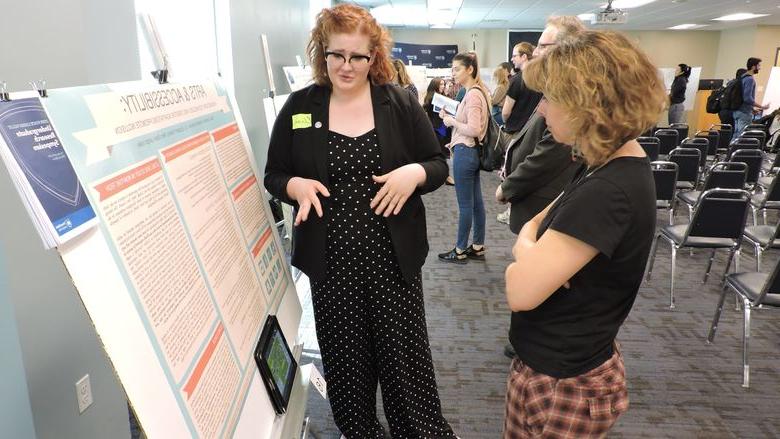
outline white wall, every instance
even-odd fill
[[[3,205],[3,225],[0,229],[0,253],[6,256],[0,263],[4,301],[0,301],[0,315],[14,312],[19,350],[3,350],[4,361],[0,363],[0,372],[5,380],[13,378],[20,365],[24,366],[28,401],[18,395],[24,388],[19,386],[12,392],[0,392],[0,409],[10,404],[19,408],[11,425],[0,421],[0,437],[28,438],[31,430],[23,405],[28,404],[32,416],[34,435],[38,438],[129,438],[128,412],[124,395],[80,300],[56,252],[45,250],[9,178],[4,166],[0,166],[0,199]],[[3,22],[0,28],[0,49],[3,59],[0,69],[0,79],[8,81],[10,90],[28,89],[27,80],[47,79],[47,87],[52,88],[138,79],[139,71],[133,0],[49,0],[7,1],[3,4]],[[90,374],[94,403],[83,415],[78,414],[75,384],[84,374]],[[2,331],[6,337],[12,332]]]
[[[261,175],[265,166],[269,139],[262,102],[270,88],[261,46],[261,34],[267,34],[275,84],[278,95],[290,92],[281,66],[297,65],[295,54],[306,60],[305,47],[310,34],[311,16],[309,0],[287,0],[283,5],[273,0],[217,0],[217,15],[229,14],[229,27],[218,27],[219,64],[229,89],[234,92]],[[220,22],[219,26],[228,24]]]

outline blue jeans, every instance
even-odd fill
[[[733,112],[733,115],[735,123],[734,133],[732,139],[736,139],[752,121],[752,112],[745,112],[737,110]]]
[[[453,148],[453,169],[456,193],[459,210],[458,230],[456,247],[464,251],[468,246],[468,239],[473,223],[473,243],[477,245],[483,245],[485,240],[485,228],[486,218],[480,183],[480,169],[478,152],[476,148],[466,146],[462,144],[456,144]]]
[[[498,106],[499,105],[494,105],[491,110],[491,114],[496,123],[500,126],[504,125],[504,121],[502,115],[502,107]]]

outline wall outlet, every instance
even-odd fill
[[[89,375],[87,374],[75,383],[77,397],[79,410],[79,414],[82,414],[93,402],[93,400]]]

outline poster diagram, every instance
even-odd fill
[[[91,315],[109,313],[114,319],[136,318],[155,358],[149,360],[163,369],[160,375],[169,387],[147,397],[138,379],[124,373],[135,359],[124,359],[120,348],[105,346],[117,368],[124,387],[137,386],[139,396],[133,403],[142,425],[159,415],[158,400],[171,400],[182,414],[182,423],[191,437],[232,437],[257,370],[252,356],[266,313],[275,309],[285,292],[294,288],[267,205],[225,91],[213,82],[167,85],[128,83],[50,90],[44,106],[100,220],[101,230],[126,287],[134,309],[88,306],[93,300],[84,300]],[[182,432],[174,429],[157,431],[164,436]],[[104,324],[96,324],[99,335]]]

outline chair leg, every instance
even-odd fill
[[[755,207],[751,206],[752,215],[753,219],[753,225],[756,226],[758,225],[758,209]]]
[[[751,305],[747,299],[743,299],[744,315],[743,344],[743,382],[742,387],[749,388],[749,374],[748,351],[750,336],[750,327]]]
[[[706,271],[704,276],[703,283],[706,283],[708,279],[711,269],[716,252],[716,249],[713,249],[710,257],[708,263]]]
[[[759,243],[755,243],[755,251],[756,267],[756,271],[758,272],[762,271],[760,269],[761,263],[762,251],[761,247]]]
[[[656,235],[656,236],[651,246],[650,259],[648,263],[647,274],[646,278],[648,281],[651,279],[654,262],[657,250],[657,244],[660,239],[660,235]]]
[[[768,224],[767,221],[767,209],[763,208],[765,209],[762,209],[762,212],[764,225]]]
[[[674,292],[674,281],[676,265],[676,261],[677,249],[675,245],[671,243],[671,261],[670,284],[670,309],[675,309]]]
[[[719,321],[722,311],[726,296],[728,292],[728,285],[724,285],[720,296],[709,332],[707,338],[707,343],[710,344],[713,342],[717,329]]]
[[[667,210],[669,210],[669,225],[673,225],[674,211],[673,207],[671,207]]]

